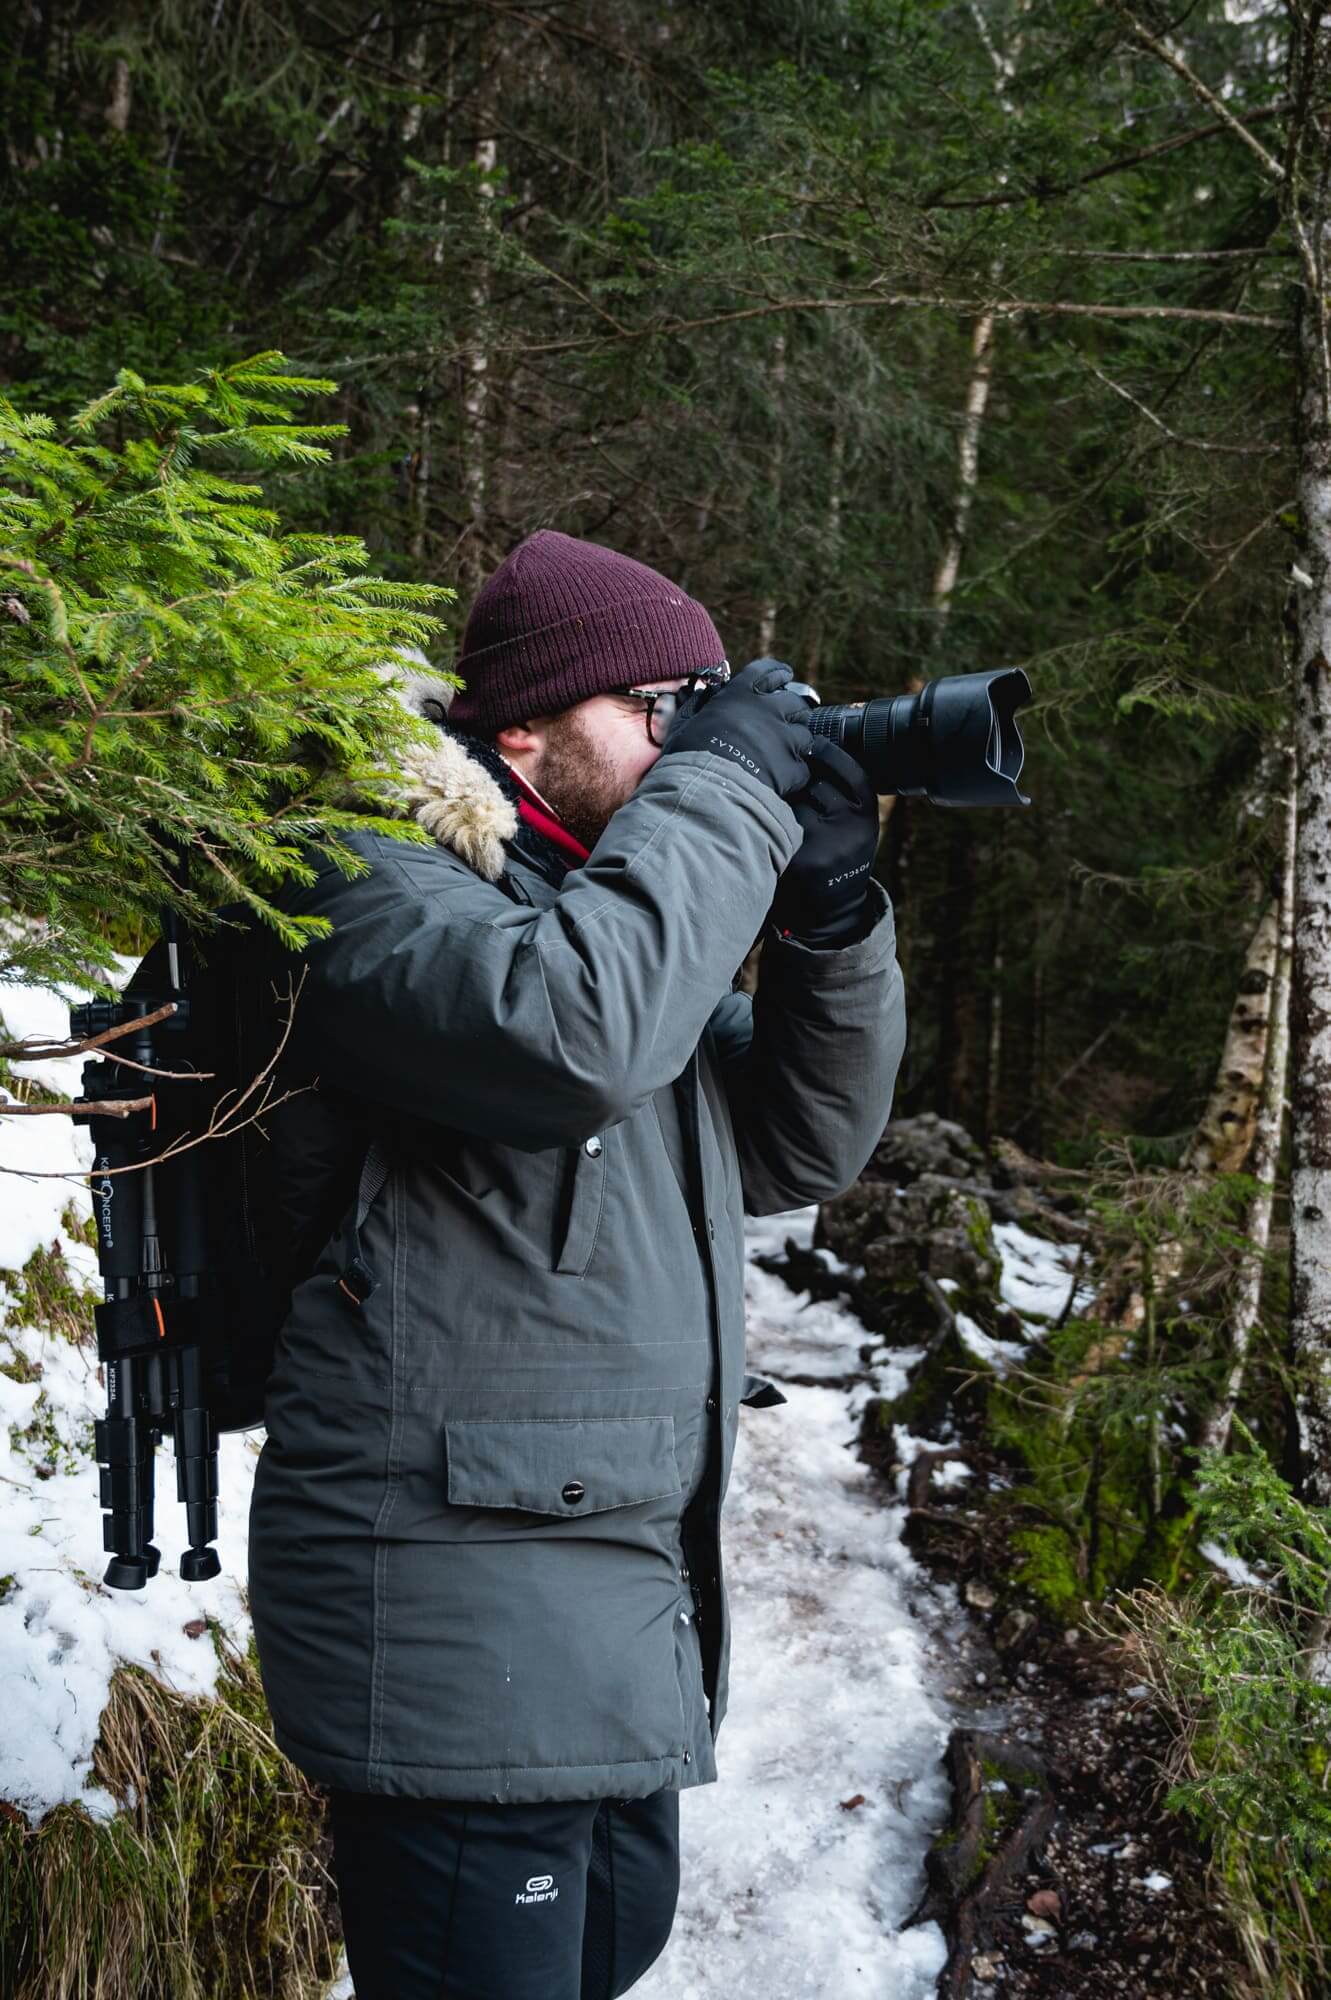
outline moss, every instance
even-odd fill
[[[21,1103],[53,1105],[69,1102],[66,1096],[43,1085],[28,1076],[15,1074],[10,1060],[0,1054],[0,1084]],[[3,1025],[0,1020],[0,1039],[9,1039]]]
[[[882,1430],[898,1423],[916,1435],[932,1436],[950,1415],[960,1414],[966,1422],[982,1415],[995,1372],[966,1347],[955,1330],[947,1331],[913,1373],[907,1386],[896,1398],[882,1399],[875,1417]]]
[[[48,1245],[37,1246],[20,1273],[0,1270],[0,1279],[13,1297],[1,1323],[4,1328],[34,1326],[81,1346],[96,1338],[93,1311],[98,1296],[95,1290],[87,1289],[70,1269],[58,1236]],[[74,1215],[76,1230],[69,1232],[86,1241],[83,1223]],[[72,1205],[64,1213],[73,1214]]]
[[[212,1627],[222,1666],[214,1700],[177,1696],[136,1666],[116,1672],[93,1758],[93,1778],[127,1805],[112,1820],[93,1821],[77,1801],[57,1806],[35,1830],[13,1822],[0,1825],[0,1991],[16,2000],[96,1991],[99,2000],[316,2000],[333,1977],[338,1933],[328,1899],[323,1801],[274,1746],[253,1648],[236,1654]]]
[[[72,1444],[62,1436],[46,1392],[42,1390],[37,1395],[29,1422],[25,1426],[15,1423],[8,1426],[11,1447],[33,1462],[43,1472],[62,1471],[74,1475],[85,1469],[92,1452],[94,1437],[91,1425],[86,1425]]]
[[[987,1261],[996,1271],[1000,1265],[993,1233],[992,1217],[986,1203],[978,1197],[965,1197],[963,1203],[966,1219],[965,1225],[966,1235],[977,1255]]]
[[[82,1216],[72,1199],[61,1213],[61,1225],[66,1234],[73,1239],[82,1241],[95,1251],[98,1246],[98,1236],[96,1222],[91,1212]]]
[[[42,1372],[39,1364],[32,1361],[23,1350],[8,1343],[0,1342],[0,1372],[16,1382],[25,1384],[40,1381]]]

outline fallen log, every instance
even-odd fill
[[[946,1936],[950,1952],[936,1988],[941,2000],[967,2000],[973,1989],[972,1961],[977,1951],[990,1943],[989,1926],[1001,1900],[1044,1845],[1060,1812],[1044,1757],[1030,1746],[995,1733],[960,1729],[953,1732],[944,1755],[952,1790],[952,1818],[925,1857],[926,1890],[906,1926],[936,1920]],[[1005,1810],[995,1804],[995,1798],[1005,1801]]]

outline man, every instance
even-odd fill
[[[288,907],[329,918],[333,933],[309,950],[296,1027],[319,1084],[278,1129],[294,1240],[312,1244],[279,1344],[251,1515],[251,1597],[263,1676],[280,1747],[331,1795],[335,1870],[357,2000],[608,2000],[627,1991],[664,1948],[676,1906],[679,1790],[715,1779],[714,1740],[726,1710],[729,1631],[718,1531],[741,1405],[784,1400],[744,1372],[743,1215],[778,1212],[838,1193],[862,1168],[887,1120],[905,1029],[890,903],[870,872],[879,827],[873,792],[853,759],[813,736],[785,665],[758,661],[722,685],[723,646],[704,608],[654,570],[593,544],[543,530],[518,546],[479,593],[463,635],[460,694],[409,675],[405,695],[440,724],[439,747],[413,756],[401,793],[434,844],[349,837],[369,871],[353,881],[328,864]],[[731,989],[750,944],[767,937],[757,1000]]]

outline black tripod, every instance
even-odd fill
[[[84,1064],[82,1105],[148,1098],[147,1107],[126,1114],[74,1112],[75,1122],[88,1124],[96,1153],[91,1181],[105,1302],[95,1309],[99,1355],[105,1367],[107,1415],[95,1424],[105,1548],[112,1552],[103,1580],[115,1589],[141,1589],[160,1566],[160,1551],[152,1545],[155,1447],[169,1430],[174,1440],[178,1499],[185,1503],[188,1546],[181,1555],[179,1574],[188,1581],[208,1580],[221,1570],[216,1550],[218,1478],[217,1433],[206,1399],[203,1348],[207,1312],[208,1230],[199,1147],[174,1153],[167,1175],[150,1164],[198,1112],[206,1088],[105,1060]],[[116,1050],[151,1072],[197,1073],[188,986],[191,954],[170,907],[163,910],[163,940],[120,1001],[92,1002],[71,1010],[71,1035],[86,1040],[174,1005],[167,1017],[116,1038]],[[156,962],[165,975],[142,987],[137,983]]]

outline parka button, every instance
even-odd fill
[[[599,1136],[593,1135],[584,1142],[584,1152],[589,1158],[596,1159],[602,1154],[603,1144]]]
[[[717,1398],[713,1395],[709,1395],[706,1400],[706,1409],[710,1412],[716,1412],[718,1405]]]
[[[685,1765],[691,1764],[691,1753],[687,1748],[683,1752],[682,1760]]]
[[[571,1505],[578,1503],[585,1497],[585,1486],[577,1480],[571,1480],[563,1486],[561,1496],[565,1503]]]

